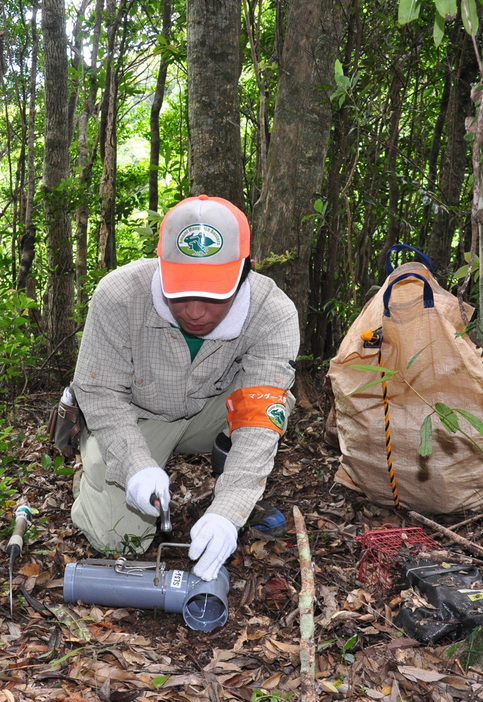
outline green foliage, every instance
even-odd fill
[[[261,261],[256,263],[256,269],[259,273],[271,267],[278,264],[282,265],[288,263],[292,263],[294,259],[294,253],[287,250],[282,254],[275,254],[272,252],[264,259]]]
[[[3,511],[11,500],[18,494],[17,490],[13,487],[13,480],[11,468],[16,461],[15,450],[16,443],[22,438],[18,435],[14,435],[12,426],[7,426],[4,419],[0,419],[0,510]]]
[[[58,456],[52,460],[52,457],[44,453],[41,458],[41,464],[43,468],[46,473],[52,471],[56,475],[65,475],[70,476],[74,474],[75,470],[70,466],[65,466],[65,460],[63,456]]]
[[[435,17],[433,29],[433,39],[436,47],[439,47],[444,36],[445,24],[455,19],[458,14],[458,4],[456,0],[434,0],[435,10]],[[462,0],[461,5],[461,19],[465,29],[468,34],[476,36],[479,25],[478,13],[476,0]],[[399,0],[398,20],[400,25],[405,25],[419,18],[423,0]]]
[[[136,163],[127,163],[117,168],[116,185],[117,189],[116,198],[116,223],[122,223],[129,224],[129,220],[133,213],[145,209],[147,200],[149,164],[147,159],[143,159]]]
[[[364,1],[354,9],[354,22],[343,27],[333,75],[328,76],[320,69],[320,100],[332,109],[331,146],[326,166],[336,165],[338,196],[331,198],[332,181],[326,178],[314,195],[313,240],[305,243],[316,246],[320,264],[312,281],[311,315],[324,323],[314,324],[314,336],[327,328],[330,339],[303,349],[319,357],[335,347],[350,325],[367,289],[382,279],[381,254],[389,233],[417,247],[419,238],[428,242],[436,216],[451,218],[454,243],[447,269],[457,268],[471,200],[471,178],[466,175],[459,201],[447,206],[441,182],[445,151],[452,132],[448,117],[441,129],[436,153],[435,126],[442,115],[442,99],[446,73],[457,74],[461,37],[450,36],[460,15],[467,31],[476,27],[476,0],[389,0],[377,3]],[[173,1],[170,36],[161,35],[163,4],[155,0],[119,6],[124,12],[112,55],[119,82],[117,114],[118,167],[117,171],[116,234],[118,266],[155,252],[157,233],[149,234],[145,215],[148,205],[150,110],[161,58],[169,66],[160,120],[159,201],[159,214],[189,194],[186,41],[186,2]],[[99,271],[98,241],[102,164],[99,143],[101,120],[97,109],[88,122],[88,147],[92,177],[90,183],[80,183],[78,118],[84,109],[91,89],[95,89],[94,104],[103,105],[106,85],[107,32],[111,19],[104,12],[100,30],[97,64],[91,65],[95,20],[95,2],[87,5],[82,15],[73,3],[67,5],[67,32],[78,26],[78,37],[68,36],[69,46],[78,48],[69,54],[69,89],[74,107],[70,176],[48,197],[42,190],[44,111],[42,45],[36,84],[35,149],[36,194],[33,218],[37,229],[36,253],[32,271],[41,313],[48,277],[45,237],[44,205],[47,196],[56,207],[68,210],[75,230],[75,209],[85,203],[89,209],[87,276],[80,281],[88,298],[104,271]],[[4,10],[6,51],[3,72],[3,95],[6,108],[0,119],[0,139],[7,151],[0,165],[0,234],[6,253],[5,264],[14,285],[19,238],[24,230],[23,218],[26,189],[25,157],[32,44],[30,0],[20,6],[12,0],[5,0]],[[282,37],[286,34],[287,3],[248,3],[258,71],[256,77],[244,11],[239,49],[240,65],[239,89],[242,153],[247,211],[250,215],[261,191],[261,143],[270,143],[281,64]],[[292,252],[258,263],[258,269],[266,273],[271,265],[291,263]],[[76,309],[76,324],[81,325],[87,311],[85,302]],[[263,136],[260,132],[260,80],[263,85]],[[26,364],[24,375],[15,379],[16,392],[31,369]],[[468,154],[466,172],[471,173],[471,158]],[[438,164],[436,173],[431,171],[431,159]],[[348,206],[340,196],[343,187]],[[472,277],[475,296],[477,277]],[[357,40],[352,33],[358,27]]]
[[[338,298],[331,298],[325,302],[321,309],[333,328],[334,336],[338,339],[342,338],[348,330],[353,322],[359,314],[360,309],[356,307],[352,298],[346,299],[345,295]]]
[[[449,645],[446,649],[446,655],[450,658],[457,658],[466,674],[472,668],[481,667],[483,660],[483,627],[477,626],[463,641],[459,641]]]
[[[28,310],[35,307],[36,303],[23,292],[19,292],[12,289],[0,282],[0,413],[5,412],[6,402],[13,402],[25,383],[28,371],[40,362],[39,351],[35,350],[39,347],[39,339],[33,335],[28,314]]]
[[[359,79],[359,74],[357,71],[349,77],[344,74],[343,67],[339,59],[335,61],[335,74],[336,89],[330,96],[331,101],[337,101],[340,109],[348,97],[349,99],[356,88]]]
[[[168,679],[169,679],[170,675],[161,675],[153,678],[152,681],[153,684],[156,690],[162,687]]]
[[[424,419],[420,429],[420,437],[419,454],[423,457],[431,456],[432,450],[431,438],[432,432],[432,415],[436,416],[448,433],[454,434],[460,432],[479,450],[483,453],[483,446],[477,443],[465,430],[460,424],[458,414],[466,420],[479,434],[483,437],[483,421],[467,410],[456,408],[451,408],[444,403],[438,402],[433,405],[420,395],[414,387],[397,371],[378,366],[362,364],[354,364],[349,366],[352,369],[365,372],[382,373],[381,377],[367,383],[348,394],[347,397],[357,394],[371,387],[385,382],[398,375],[403,382],[431,409],[431,413]],[[424,350],[423,348],[407,363],[408,369]]]
[[[350,637],[342,647],[341,651],[342,653],[342,662],[348,664],[352,664],[355,660],[354,654],[351,652],[357,644],[358,640],[358,636],[359,635],[355,634],[351,637]]]
[[[260,689],[253,690],[250,698],[250,702],[281,702],[290,700],[294,695],[293,691],[284,695],[283,693],[279,692],[266,692]]]
[[[470,275],[471,287],[469,288],[470,292],[470,301],[474,304],[478,304],[479,292],[479,284],[481,264],[478,256],[476,254],[473,259],[472,267]],[[461,284],[466,277],[468,272],[470,257],[470,253],[465,251],[464,257],[466,264],[457,269],[454,275],[457,281]]]

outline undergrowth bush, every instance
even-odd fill
[[[6,417],[8,406],[14,404],[16,398],[21,394],[27,385],[28,371],[40,364],[40,346],[43,342],[42,338],[34,335],[28,313],[29,309],[35,307],[36,303],[23,292],[12,289],[0,282],[0,417]]]

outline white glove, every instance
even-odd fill
[[[225,561],[236,549],[238,533],[236,526],[229,520],[223,516],[215,513],[206,513],[195,523],[190,532],[191,544],[189,551],[189,556],[192,560],[196,560],[201,556],[200,560],[196,564],[193,569],[194,574],[205,581],[209,581],[216,578],[221,567]]]
[[[126,488],[126,502],[133,508],[141,512],[155,517],[159,516],[159,510],[155,506],[151,504],[150,500],[153,493],[157,496],[162,504],[169,504],[169,488],[170,480],[166,472],[158,466],[144,468],[131,477]]]

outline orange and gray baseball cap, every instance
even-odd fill
[[[164,296],[171,299],[190,296],[218,299],[226,299],[235,294],[242,272],[245,260],[250,255],[250,228],[245,214],[230,202],[222,198],[201,195],[183,200],[167,213],[161,224],[157,253],[159,257],[162,287]]]

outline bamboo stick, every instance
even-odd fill
[[[293,511],[301,571],[301,589],[299,597],[300,627],[301,638],[300,643],[300,650],[301,702],[316,702],[315,677],[314,604],[315,593],[314,578],[310,548],[303,516],[297,506],[294,506]]]
[[[441,533],[454,542],[458,544],[468,551],[477,556],[483,556],[483,547],[455,533],[449,529],[439,524],[428,518],[423,516],[416,512],[410,510],[409,514],[411,518]]]

